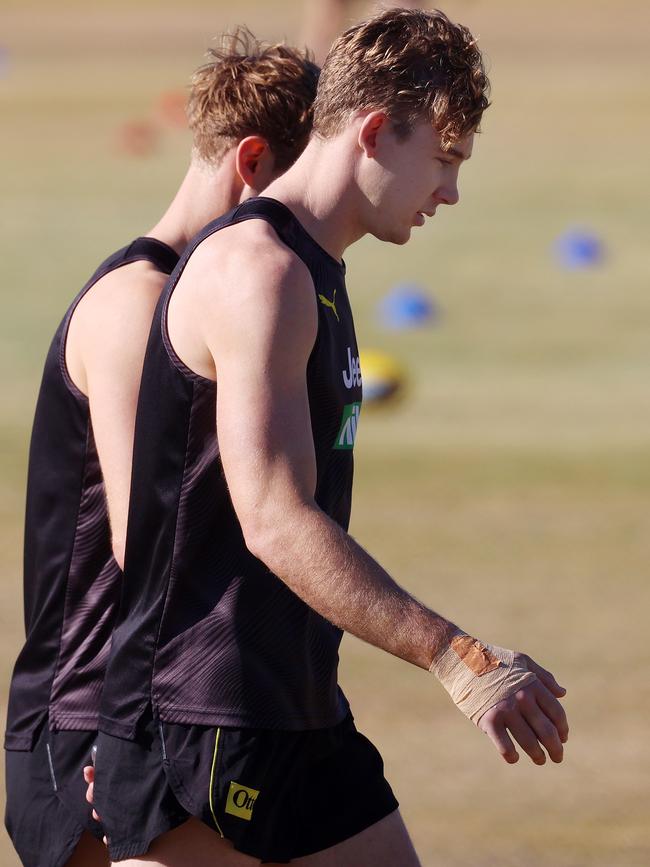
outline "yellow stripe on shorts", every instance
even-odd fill
[[[210,778],[209,791],[209,804],[212,817],[216,827],[221,837],[224,838],[224,834],[216,817],[213,798],[213,793],[215,777],[215,773],[218,753],[218,748],[220,737],[220,728],[217,727],[213,756]]]

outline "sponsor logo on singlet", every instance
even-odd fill
[[[356,436],[358,422],[360,413],[361,403],[356,402],[344,406],[341,425],[334,444],[333,448],[339,450],[349,450],[353,449]]]
[[[347,350],[348,366],[348,370],[342,370],[343,380],[344,384],[347,389],[351,389],[355,386],[361,386],[362,382],[359,356],[353,357],[350,346]]]
[[[318,297],[322,304],[326,307],[332,309],[337,321],[340,321],[338,313],[337,313],[335,301],[336,301],[336,289],[335,289],[331,300],[324,295],[319,293]]]
[[[253,809],[257,798],[260,793],[259,791],[245,786],[231,780],[226,805],[225,812],[231,815],[250,821],[252,818]]]

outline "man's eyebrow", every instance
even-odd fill
[[[466,155],[461,151],[456,148],[452,147],[447,150],[441,152],[445,155],[454,157],[460,161],[465,161],[470,159],[471,155]]]

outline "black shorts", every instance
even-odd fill
[[[96,803],[108,833],[110,858],[118,860],[143,854],[157,835],[176,826],[192,815],[230,841],[238,851],[265,861],[285,862],[326,849],[363,831],[396,810],[399,806],[383,773],[383,760],[373,745],[357,731],[351,716],[335,727],[303,732],[261,730],[149,723],[147,739],[141,745],[100,734],[96,779]],[[129,756],[141,765],[139,772],[128,766]],[[152,760],[156,747],[160,750],[157,771]],[[129,827],[120,833],[120,822],[126,819]],[[148,798],[156,791],[153,809]],[[105,767],[109,773],[101,782]]]
[[[91,750],[97,739],[97,733],[85,731],[57,731],[49,733],[51,769],[56,786],[57,795],[59,799],[82,827],[99,840],[103,839],[104,831],[101,825],[92,816],[92,808],[86,799],[87,786],[83,777],[83,768],[91,763]]]
[[[109,855],[112,862],[144,855],[157,837],[185,822],[191,816],[178,802],[168,783],[163,766],[158,726],[150,719],[140,727],[136,740],[124,739],[98,732],[95,766],[94,806],[100,817],[107,837]]]
[[[90,806],[84,801],[71,807],[73,784],[72,778],[77,776],[71,762],[60,762],[59,773],[56,769],[50,734],[45,721],[32,750],[6,750],[6,783],[7,795],[5,825],[24,867],[61,867],[69,860],[84,831],[89,830],[101,840],[102,832],[98,824],[92,820]],[[94,742],[94,734],[85,732],[70,732],[76,743],[77,755],[84,751],[87,745]],[[79,769],[80,788],[85,795],[85,785],[82,778],[82,765]]]

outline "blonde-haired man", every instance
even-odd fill
[[[5,745],[7,752],[7,829],[26,867],[54,867],[108,863],[100,826],[91,818],[82,775],[95,737],[102,680],[119,599],[129,492],[135,412],[143,358],[154,310],[163,287],[190,238],[207,222],[263,188],[297,158],[309,136],[318,70],[305,55],[284,45],[259,45],[247,31],[230,35],[193,77],[188,112],[194,142],[190,166],[179,190],[164,216],[149,232],[106,259],[73,301],[53,340],[46,363],[35,419],[30,454],[25,542],[25,602],[26,640],[13,673]]]
[[[366,234],[401,245],[440,207],[458,202],[458,169],[469,156],[488,96],[481,55],[470,33],[441,14],[394,9],[348,30],[334,44],[320,77],[312,136],[300,159],[265,192],[205,227],[191,243],[161,299],[145,358],[137,419],[125,575],[126,618],[115,632],[102,700],[95,786],[97,808],[107,822],[110,855],[126,864],[207,867],[289,862],[314,867],[415,867],[419,863],[374,747],[357,731],[337,678],[337,653],[343,629],[436,675],[462,711],[485,731],[508,763],[518,759],[507,729],[537,764],[561,759],[567,721],[557,698],[564,693],[551,675],[523,654],[479,642],[405,592],[347,532],[352,486],[352,457],[362,398],[361,373],[342,256],[347,247]],[[150,832],[164,814],[132,777],[130,757],[146,747],[145,735],[155,741],[162,757],[159,789],[179,810],[158,838]],[[119,818],[128,811],[130,836]]]

